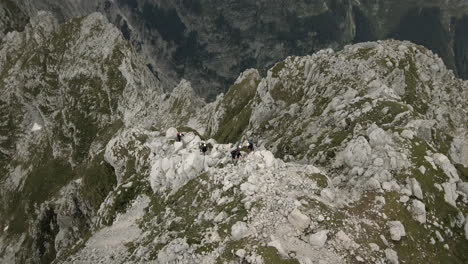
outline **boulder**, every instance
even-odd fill
[[[320,194],[322,198],[330,202],[333,202],[335,198],[335,195],[333,191],[329,188],[324,188],[326,189],[321,190]]]
[[[457,189],[458,191],[463,193],[468,196],[468,182],[459,182],[457,185]]]
[[[311,221],[309,217],[301,212],[300,210],[296,208],[290,213],[288,217],[288,221],[296,228],[302,231],[303,230],[307,228],[310,224]]]
[[[327,235],[329,231],[327,230],[323,230],[309,236],[309,242],[311,246],[318,249],[323,247],[325,244],[327,240]]]
[[[202,172],[204,168],[204,161],[203,156],[202,156],[198,153],[190,153],[183,161],[183,169],[186,174],[190,177],[191,176],[195,176]]]
[[[397,252],[389,248],[385,249],[385,255],[390,264],[399,264],[399,260],[398,257]]]
[[[185,239],[177,238],[172,241],[161,250],[159,251],[158,255],[158,259],[159,263],[170,263],[177,260],[177,258],[189,249],[189,245],[187,243]]]
[[[435,164],[441,168],[448,177],[455,181],[459,181],[459,176],[455,167],[445,155],[438,153],[437,153],[433,155],[433,160]]]
[[[376,244],[374,243],[370,243],[369,246],[371,249],[371,250],[375,252],[380,251],[380,247]]]
[[[398,241],[402,238],[400,237],[406,236],[405,228],[404,227],[400,221],[389,221],[388,224],[390,231],[391,239],[395,241]]]
[[[409,140],[413,139],[414,135],[414,132],[410,130],[405,130],[401,132],[401,137],[408,139],[411,139]]]
[[[348,242],[351,241],[351,240],[347,234],[341,230],[338,232],[337,232],[336,237],[339,241],[340,240],[344,242]]]
[[[366,185],[365,183],[367,189],[370,190],[377,190],[381,189],[381,187],[380,183],[377,179],[373,178],[370,178],[366,183]]]
[[[238,221],[232,226],[231,231],[231,235],[233,240],[239,240],[244,238],[250,235],[250,231],[246,223],[241,221]]]
[[[426,223],[426,215],[425,204],[418,200],[412,200],[412,204],[410,209],[413,217],[415,220],[423,224]]]
[[[382,147],[386,145],[391,143],[391,137],[381,128],[375,128],[369,135],[369,143],[372,148],[377,148]]]
[[[348,143],[347,147],[344,151],[344,160],[345,164],[352,168],[355,167],[365,167],[369,160],[372,151],[371,147],[367,141],[364,137],[361,136],[356,139]]]
[[[456,207],[456,201],[458,197],[458,193],[456,191],[457,187],[456,183],[446,182],[447,183],[443,183],[442,185],[444,192],[444,198],[446,202],[455,207]]]
[[[246,254],[246,253],[245,249],[241,249],[237,250],[235,254],[240,258],[244,258]]]
[[[265,163],[266,168],[275,168],[276,166],[276,160],[273,154],[269,151],[262,151],[261,153],[263,157],[263,160]]]
[[[468,138],[461,136],[457,137],[455,137],[452,142],[450,150],[450,156],[454,162],[455,163],[462,164],[464,167],[468,167]]]
[[[178,132],[176,128],[172,127],[171,127],[169,128],[168,128],[165,135],[167,139],[176,139],[177,135]]]
[[[417,198],[421,200],[423,200],[423,193],[420,185],[418,181],[414,178],[409,178],[411,179],[407,179],[408,184],[409,184],[413,195]]]

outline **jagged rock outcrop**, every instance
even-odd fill
[[[136,124],[147,114],[145,104],[146,100],[163,97],[162,89],[118,30],[114,27],[101,14],[95,13],[60,25],[50,13],[40,12],[22,32],[9,32],[0,43],[0,84],[2,95],[0,99],[0,190],[2,194],[0,204],[0,228],[5,231],[1,236],[0,251],[4,261],[14,263],[28,263],[49,262],[59,257],[77,241],[85,236],[94,224],[93,219],[101,203],[116,183],[114,168],[104,162],[103,155],[106,145],[116,131],[122,127]]]

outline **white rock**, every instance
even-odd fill
[[[36,123],[34,123],[32,128],[31,131],[33,132],[42,130],[42,126]]]
[[[173,168],[172,160],[168,158],[163,158],[160,163],[160,170],[161,168],[163,172],[167,172],[168,171],[172,168]]]
[[[414,219],[421,223],[426,223],[426,215],[425,204],[418,200],[412,200],[411,211],[412,215]]]
[[[380,235],[380,237],[385,246],[387,246],[388,248],[389,244],[387,240],[384,235]]]
[[[377,179],[373,178],[370,178],[366,183],[366,187],[370,190],[377,190],[381,189],[381,187],[380,183]]]
[[[198,153],[190,153],[183,161],[183,169],[186,174],[191,176],[195,176],[202,172],[204,168],[204,163],[203,156],[202,156]]]
[[[426,168],[424,166],[420,166],[419,169],[420,172],[424,175],[426,171]]]
[[[404,195],[403,194],[400,198],[400,202],[405,203],[407,203],[408,202],[410,198],[408,196]]]
[[[410,187],[411,185],[412,194],[417,198],[421,200],[423,200],[423,193],[420,185],[418,181],[414,178],[410,178],[409,181]]]
[[[380,248],[377,244],[373,243],[370,243],[369,245],[372,251],[379,251],[380,249]]]
[[[347,147],[344,151],[344,162],[350,167],[364,167],[368,162],[372,151],[371,147],[367,141],[364,137],[361,136],[356,139],[348,143]]]
[[[401,194],[403,195],[412,196],[412,191],[410,187],[408,188],[402,188],[400,191]]]
[[[158,255],[158,259],[159,263],[170,263],[177,260],[177,259],[181,254],[189,248],[189,246],[185,240],[186,239],[177,238],[172,241],[161,250],[159,251]]]
[[[458,197],[458,193],[456,191],[457,187],[456,183],[455,183],[445,182],[447,183],[443,183],[442,185],[444,192],[444,198],[446,202],[455,207],[457,207],[456,205],[456,201]]]
[[[351,240],[347,234],[341,230],[338,233],[337,231],[336,238],[344,242],[347,242],[351,241]]]
[[[388,260],[391,264],[399,264],[399,260],[398,257],[397,252],[389,248],[385,249],[385,255]]]
[[[325,217],[321,214],[317,217],[317,221],[319,222],[323,222],[325,219]]]
[[[214,219],[213,221],[216,223],[220,223],[221,222],[225,219],[226,215],[226,213],[224,212],[220,212]]]
[[[402,238],[400,237],[406,236],[405,229],[401,222],[399,221],[389,221],[388,224],[390,231],[391,239],[395,241],[398,241]]]
[[[440,242],[444,242],[445,241],[443,237],[439,231],[437,229],[435,233],[437,238]]]
[[[444,172],[450,178],[454,181],[458,181],[459,180],[459,176],[456,169],[450,161],[445,155],[438,153],[437,153],[433,155],[433,159],[434,163],[438,165]]]
[[[309,217],[301,212],[300,210],[296,208],[290,213],[288,217],[288,221],[296,228],[302,231],[303,230],[307,228],[310,224],[311,221]]]
[[[327,230],[323,230],[309,236],[309,242],[311,245],[313,247],[319,249],[317,248],[322,248],[327,240],[327,235],[329,231]]]
[[[246,237],[250,235],[250,231],[246,223],[241,221],[238,221],[232,226],[231,231],[231,235],[233,240],[239,240]]]
[[[414,135],[414,132],[410,130],[405,130],[401,132],[401,137],[408,139],[411,139],[409,140],[413,139]]]
[[[169,127],[171,128],[168,128],[165,135],[167,139],[175,139],[177,137],[177,133],[178,133],[177,129],[173,127]]]
[[[461,182],[457,183],[457,190],[463,193],[468,196],[468,182]]]
[[[248,182],[246,182],[240,185],[240,189],[245,195],[250,196],[248,195],[253,195],[256,191],[257,190],[257,186]]]
[[[455,163],[461,164],[465,166],[466,167],[468,167],[468,137],[458,136],[453,139],[450,150],[450,154],[449,155]]]
[[[181,142],[175,142],[174,145],[174,152],[176,153],[182,149],[183,147],[183,143]]]
[[[244,258],[246,254],[246,251],[244,249],[241,249],[237,250],[235,254],[240,258]]]
[[[384,146],[391,143],[392,142],[391,138],[384,130],[380,128],[375,128],[369,135],[369,143],[372,148],[376,148]]]
[[[384,164],[384,160],[381,158],[376,158],[375,160],[374,158],[373,165],[377,167],[382,167]]]
[[[320,194],[322,198],[323,198],[329,201],[330,202],[334,201],[335,197],[335,195],[333,191],[329,188],[324,188],[326,189],[321,190]]]
[[[261,153],[263,157],[264,163],[265,161],[266,168],[275,168],[277,163],[276,164],[276,160],[273,154],[269,151],[262,151]]]

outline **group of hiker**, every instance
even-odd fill
[[[231,151],[231,156],[233,161],[235,160],[239,160],[241,157],[241,147],[238,145],[235,149]],[[200,150],[205,156],[208,149],[208,148],[207,144],[203,142],[200,146]],[[254,144],[252,140],[250,139],[248,139],[248,144],[247,148],[249,152],[252,152],[254,149]],[[178,132],[176,136],[177,136],[177,141],[180,143],[184,134],[180,132]]]

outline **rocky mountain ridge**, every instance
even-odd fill
[[[467,137],[467,83],[456,78],[439,57],[423,47],[408,42],[390,41],[362,43],[345,47],[342,51],[324,50],[306,57],[289,57],[273,66],[264,77],[255,69],[243,72],[227,92],[208,104],[198,97],[189,82],[183,80],[173,89],[168,89],[152,73],[119,31],[100,14],[92,14],[60,25],[49,13],[40,13],[22,33],[8,33],[0,45],[0,86],[5,96],[1,98],[0,163],[1,214],[9,217],[0,219],[0,261],[7,263],[113,263],[117,262],[182,263],[404,263],[430,261],[434,263],[464,263],[468,258],[465,250],[468,243]],[[232,161],[229,152],[237,145],[244,146],[247,138],[255,139],[256,151],[249,153],[243,149],[241,161]],[[200,142],[206,142],[211,150],[204,157],[199,150]],[[177,130],[185,133],[182,142],[175,142]]]
[[[142,54],[148,58],[148,66],[161,81],[173,87],[181,77],[189,80],[198,94],[213,99],[234,81],[239,72],[251,67],[256,68],[263,74],[278,61],[292,55],[303,56],[328,48],[339,49],[352,43],[392,38],[402,40],[408,40],[427,47],[442,57],[446,65],[464,79],[468,76],[466,64],[467,52],[466,35],[468,7],[466,1],[454,0],[434,0],[430,1],[412,0],[369,1],[333,0],[311,1],[258,1],[254,3],[247,1],[234,2],[226,1],[149,1],[145,0],[131,1],[120,0],[80,1],[21,0],[16,4],[32,17],[39,10],[49,10],[62,20],[84,15],[97,11],[102,12]]]

